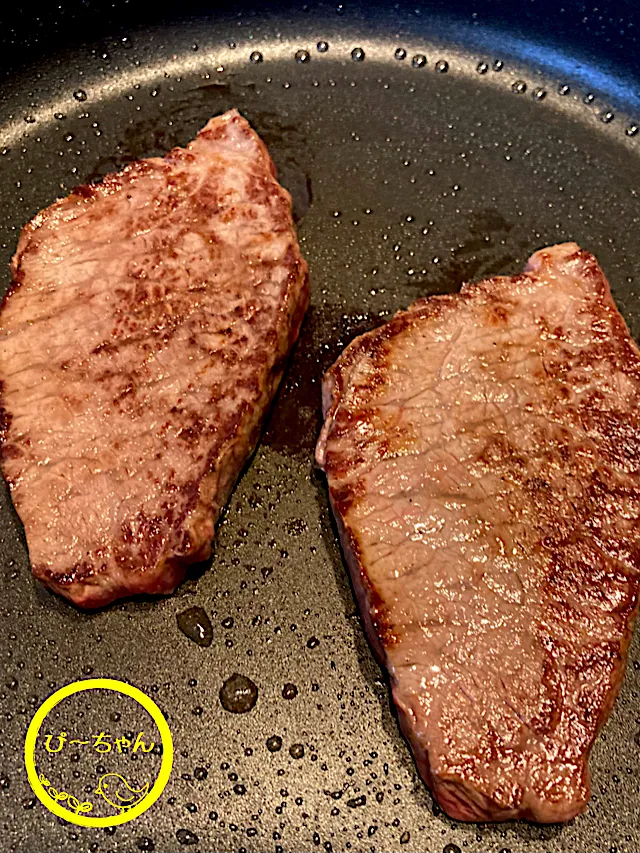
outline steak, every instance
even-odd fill
[[[23,230],[12,265],[13,283],[3,303],[0,319],[0,372],[3,421],[2,468],[25,530],[34,576],[81,607],[96,607],[132,593],[171,593],[184,576],[187,564],[209,557],[214,525],[254,445],[300,328],[308,301],[307,265],[301,257],[292,220],[290,194],[276,182],[275,169],[263,142],[235,110],[212,119],[185,149],[176,148],[165,157],[136,161],[100,184],[81,187],[38,214]]]
[[[637,603],[640,561],[640,353],[613,302],[605,276],[592,255],[569,243],[535,252],[523,274],[464,285],[459,293],[422,299],[382,327],[354,340],[324,377],[323,400],[326,419],[317,448],[317,461],[327,474],[330,498],[366,630],[378,657],[388,669],[399,720],[420,772],[441,807],[454,819],[479,821],[524,818],[541,822],[566,821],[584,810],[589,796],[588,752],[612,707],[622,676]]]

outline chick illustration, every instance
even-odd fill
[[[138,804],[147,794],[149,790],[149,782],[145,783],[141,788],[136,788],[132,786],[126,781],[122,775],[113,772],[104,774],[100,779],[98,786],[94,793],[101,795],[106,802],[113,807],[123,812]]]

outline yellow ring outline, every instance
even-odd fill
[[[131,685],[117,680],[104,678],[96,678],[73,682],[56,691],[39,707],[28,728],[25,741],[24,754],[26,770],[31,787],[42,804],[55,815],[76,825],[92,827],[105,827],[121,825],[143,814],[162,794],[170,777],[173,761],[173,741],[168,725],[160,709],[150,697]],[[77,814],[63,807],[49,796],[39,779],[35,764],[35,751],[36,743],[42,724],[51,711],[63,700],[77,693],[94,689],[103,689],[113,691],[132,698],[145,709],[152,718],[160,733],[163,751],[160,771],[152,788],[144,799],[131,809],[118,815],[96,818]]]

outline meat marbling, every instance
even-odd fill
[[[424,298],[385,325],[353,341],[324,378],[323,401],[326,419],[317,449],[317,461],[327,474],[330,498],[368,636],[389,673],[399,719],[421,773],[442,808],[455,819],[565,821],[583,811],[589,797],[588,755],[599,729],[611,710],[622,676],[637,603],[640,562],[640,353],[612,300],[608,284],[594,257],[570,243],[535,252],[523,274],[463,286],[459,294]]]
[[[81,187],[38,214],[23,230],[12,265],[13,283],[3,303],[0,319],[0,366],[3,444],[2,468],[24,526],[34,575],[82,607],[94,607],[137,592],[170,593],[182,579],[187,564],[209,556],[215,521],[258,438],[263,418],[280,380],[288,354],[297,337],[308,300],[307,266],[300,254],[292,220],[290,195],[276,181],[274,166],[261,139],[236,111],[212,119],[185,149],[175,149],[166,156],[132,163],[100,184]]]

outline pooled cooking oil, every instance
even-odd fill
[[[258,687],[252,680],[245,676],[235,672],[231,677],[226,680],[220,689],[219,696],[222,707],[227,711],[231,713],[245,713],[251,710],[256,704],[258,697]]]
[[[279,751],[282,747],[283,742],[281,737],[277,735],[273,735],[266,740],[266,744],[267,748],[270,752],[275,752]]]
[[[282,693],[283,698],[287,700],[291,700],[295,698],[298,694],[298,689],[296,685],[292,683],[286,683],[283,688]]]
[[[185,829],[178,829],[176,832],[176,837],[179,843],[187,845],[190,845],[198,843],[199,839],[197,835],[189,830]]]
[[[201,607],[195,606],[177,614],[177,623],[180,630],[190,639],[202,647],[206,647],[210,646],[213,638],[213,631],[211,622],[205,610]]]
[[[289,749],[289,753],[293,759],[301,759],[304,755],[305,750],[304,749],[304,745],[299,743],[290,745],[292,746]]]

